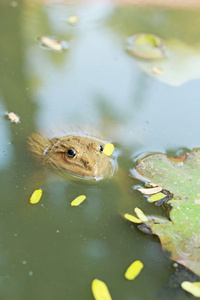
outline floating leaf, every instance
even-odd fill
[[[96,300],[112,300],[111,296],[108,289],[106,285],[103,281],[96,279],[95,278],[92,282],[92,292],[95,299]]]
[[[134,279],[138,276],[141,271],[143,267],[143,263],[141,261],[137,260],[138,261],[133,262],[128,268],[125,273],[125,278],[129,280],[133,280]]]
[[[111,143],[107,143],[104,148],[103,153],[108,156],[111,156],[114,150],[114,145]]]
[[[81,195],[76,198],[71,202],[71,206],[79,206],[86,198],[86,196],[85,195]]]
[[[8,118],[13,122],[17,124],[20,123],[20,119],[18,115],[13,112],[9,112],[11,113],[8,113]]]
[[[71,15],[68,19],[68,23],[71,25],[76,25],[78,23],[79,19],[78,15]]]
[[[179,86],[191,80],[195,79],[200,78],[200,45],[199,43],[191,45],[192,44],[186,44],[179,40],[172,39],[167,41],[166,40],[168,52],[167,55],[167,59],[159,60],[156,61],[156,66],[157,70],[163,70],[162,74],[155,72],[155,61],[138,61],[139,67],[146,73],[150,76],[154,77],[155,79],[173,86]]]
[[[149,227],[150,226],[153,233],[159,236],[164,251],[170,255],[170,258],[178,263],[183,265],[195,273],[200,276],[200,195],[200,148],[196,148],[191,151],[183,161],[173,161],[167,158],[164,154],[156,153],[142,158],[138,163],[136,169],[138,173],[150,181],[154,182],[174,195],[168,202],[172,208],[169,213],[172,222],[168,222],[161,224],[154,224],[154,222],[148,222]]]
[[[127,213],[125,215],[124,213],[124,218],[134,223],[142,223],[143,221],[142,220],[137,218],[134,216]]]
[[[32,195],[30,199],[30,203],[33,204],[35,204],[39,202],[42,196],[42,190],[40,189],[36,190],[35,190]]]
[[[161,189],[163,188],[156,186],[158,187],[150,188],[137,188],[137,190],[146,195],[152,195],[157,193],[163,190]]]
[[[134,210],[138,217],[138,218],[144,222],[147,222],[148,220],[148,219],[145,215],[140,209],[136,207]]]
[[[155,194],[151,196],[148,198],[148,202],[153,202],[160,201],[162,199],[166,198],[166,195],[165,194],[160,192],[160,193]]]
[[[127,47],[129,53],[134,56],[141,59],[151,60],[160,59],[164,57],[165,57],[164,48],[165,50],[165,44],[163,40],[162,40],[158,37],[152,34],[138,34],[134,35],[128,39],[129,44],[128,49]]]
[[[48,36],[41,36],[37,38],[38,42],[40,43],[41,47],[47,50],[53,50],[59,52],[60,52],[69,48],[68,44],[67,42],[62,40],[58,40],[57,38]]]
[[[200,282],[193,282],[185,281],[181,283],[181,287],[186,291],[190,293],[196,297],[199,297],[200,299]]]

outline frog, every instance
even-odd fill
[[[113,166],[111,157],[107,156],[104,152],[104,148],[107,142],[107,141],[101,139],[94,136],[83,134],[70,134],[62,136],[55,136],[50,139],[41,133],[34,133],[27,139],[28,147],[33,156],[41,163],[44,165],[52,167],[58,171],[64,172],[66,174],[83,179],[95,180],[96,181],[100,180],[111,174],[113,170]]]

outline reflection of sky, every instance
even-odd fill
[[[36,116],[38,129],[51,127],[65,123],[85,124],[95,126],[95,128],[104,128],[105,112],[106,111],[112,115],[112,109],[116,114],[116,120],[108,122],[108,132],[103,132],[114,140],[134,148],[139,152],[154,151],[164,151],[168,149],[176,149],[182,147],[193,147],[198,146],[198,133],[197,129],[199,117],[198,115],[200,103],[197,99],[194,92],[197,88],[198,82],[193,81],[176,88],[157,81],[142,72],[132,57],[128,56],[124,48],[126,37],[122,40],[109,28],[103,25],[104,20],[112,10],[107,8],[99,10],[99,6],[90,8],[86,6],[80,12],[80,25],[72,29],[74,36],[70,43],[70,49],[68,53],[54,53],[55,56],[60,55],[65,58],[61,65],[56,65],[51,58],[48,51],[42,50],[36,43],[32,49],[31,58],[34,70],[40,78],[41,84],[37,90],[35,96],[39,109]],[[56,24],[55,15],[57,19],[57,24],[63,24],[64,11],[66,16],[68,11],[57,7],[56,11],[47,10],[50,19],[52,19],[52,24]],[[99,108],[103,101],[105,108],[104,113]],[[63,36],[63,25],[60,31]],[[190,104],[193,95],[193,105]],[[84,20],[81,25],[81,16]],[[61,27],[57,25],[57,31]]]
[[[8,126],[8,121],[3,118],[0,118],[0,128],[1,132],[0,137],[0,168],[1,170],[5,168],[8,168],[10,164],[11,166],[13,155],[13,149],[11,144],[9,144],[11,141],[11,135]],[[6,114],[5,113],[6,110],[0,100],[0,111],[2,116]]]

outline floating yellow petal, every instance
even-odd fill
[[[185,281],[181,283],[181,287],[186,291],[190,293],[196,297],[199,297],[200,299],[200,282],[193,282]]]
[[[96,300],[112,300],[111,296],[108,289],[106,285],[103,281],[96,279],[95,278],[92,282],[92,292],[95,299]]]
[[[141,209],[140,211],[140,209],[136,207],[134,210],[138,218],[144,222],[148,222],[148,219],[142,211]]]
[[[81,195],[76,198],[71,202],[71,206],[77,206],[81,204],[86,198],[86,196],[85,195]]]
[[[103,153],[108,156],[111,156],[114,150],[114,145],[111,143],[107,143],[104,148]]]
[[[125,273],[125,278],[129,280],[133,280],[134,279],[138,276],[141,271],[143,267],[143,263],[141,261],[137,260],[138,261],[133,262],[128,268]]]
[[[163,193],[160,192],[156,194],[151,196],[148,198],[148,202],[155,202],[165,198],[167,196]]]
[[[125,216],[124,217],[128,220],[134,223],[142,223],[143,221],[139,219],[134,216],[127,213],[123,215]]]
[[[39,202],[41,198],[42,194],[42,190],[40,189],[36,190],[35,190],[32,195],[30,199],[30,203],[33,204],[35,204]]]
[[[69,15],[68,22],[70,25],[74,25],[77,24],[78,20],[79,22],[79,18],[78,15],[71,15],[70,17]]]

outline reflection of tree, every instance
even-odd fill
[[[200,33],[199,21],[200,13],[200,9],[192,10],[174,9],[148,8],[144,8],[133,6],[128,6],[124,7],[117,7],[114,11],[113,15],[109,17],[108,25],[113,29],[119,33],[126,36],[130,36],[136,33],[140,32],[151,33],[159,36],[165,39],[176,38],[189,43],[194,43],[198,40]]]

